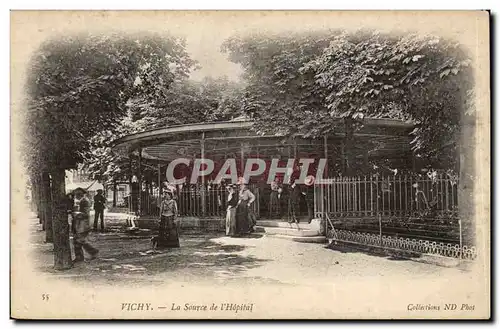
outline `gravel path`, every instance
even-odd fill
[[[208,281],[222,284],[265,283],[288,285],[308,285],[323,284],[331,280],[357,280],[361,278],[406,277],[415,279],[443,275],[456,275],[460,270],[387,257],[369,255],[359,252],[344,252],[328,249],[326,245],[301,243],[256,234],[245,238],[234,238],[213,234],[187,232],[181,233],[181,248],[155,252],[150,249],[149,239],[150,233],[131,235],[120,230],[115,230],[104,233],[91,233],[90,240],[100,251],[99,258],[78,265],[67,271],[55,273],[52,268],[53,260],[51,245],[43,243],[43,233],[36,223],[32,227],[33,242],[31,246],[35,253],[35,267],[45,273],[50,273],[59,278],[66,278],[85,282],[91,281],[95,284],[115,284],[146,281],[150,283]]]
[[[478,272],[469,271],[373,255],[348,249],[343,251],[327,249],[324,244],[307,244],[256,234],[245,238],[231,238],[216,234],[181,232],[181,248],[155,252],[149,249],[151,232],[141,232],[135,235],[128,234],[118,225],[107,233],[91,233],[90,240],[100,251],[99,258],[82,263],[69,270],[54,272],[52,245],[43,243],[44,232],[35,218],[30,226],[31,242],[13,241],[18,261],[30,265],[30,269],[48,281],[34,280],[32,275],[17,274],[18,303],[27,303],[22,298],[25,294],[32,296],[49,292],[54,302],[80,301],[84,318],[90,314],[98,318],[109,318],[110,311],[129,319],[139,316],[159,318],[251,318],[372,318],[376,315],[387,318],[409,317],[436,318],[454,315],[452,313],[414,312],[408,310],[409,305],[443,305],[447,303],[474,303],[477,314],[483,314],[488,307],[484,298],[487,287]],[[251,303],[255,308],[250,313],[216,312],[204,315],[196,312],[178,312],[172,309],[172,304],[181,305],[196,304]],[[155,309],[146,314],[120,311],[123,302],[153,302]],[[48,316],[46,303],[38,299],[29,299],[30,303],[39,308],[41,317]],[[73,318],[76,314],[68,309],[50,309],[59,317]],[[475,315],[469,311],[460,313],[464,318]],[[61,290],[50,288],[49,281]]]

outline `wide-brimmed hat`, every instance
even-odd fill
[[[78,187],[71,192],[74,194],[80,192],[84,194],[88,193],[86,192],[88,191],[83,188],[79,187]]]

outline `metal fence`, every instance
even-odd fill
[[[475,247],[462,246],[462,224],[458,216],[458,181],[454,178],[442,173],[430,177],[426,176],[417,177],[403,176],[385,176],[343,177],[323,180],[315,185],[314,201],[316,217],[325,218],[326,232],[327,236],[334,240],[364,245],[396,249],[420,253],[427,253],[450,257],[466,258],[471,259],[476,257]]]
[[[409,217],[413,216],[452,217],[456,216],[458,210],[457,181],[441,174],[434,178],[426,177],[417,178],[408,176],[389,176],[385,177],[375,176],[353,177],[344,177],[322,180],[315,188],[315,210],[320,215],[326,213],[331,217],[374,217],[380,214],[384,217]]]

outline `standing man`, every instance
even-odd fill
[[[305,190],[305,198],[308,214],[308,223],[312,223],[311,222],[314,217],[314,188],[311,186],[304,186]]]
[[[299,219],[298,217],[300,208],[300,203],[301,199],[305,193],[301,191],[301,187],[294,182],[293,182],[291,186],[291,188],[289,202],[290,215],[289,222],[290,223],[294,222],[298,224],[300,220]]]
[[[91,257],[92,260],[98,255],[99,250],[95,248],[87,241],[87,237],[90,231],[89,215],[90,213],[90,203],[89,199],[85,196],[86,192],[83,188],[76,188],[73,193],[75,198],[78,205],[77,210],[73,214],[75,225],[75,235],[73,239],[75,254],[75,258],[74,262],[79,262],[84,261],[84,255],[83,250],[85,250]]]
[[[106,204],[106,200],[103,194],[103,190],[99,189],[94,197],[94,207],[95,213],[94,222],[93,227],[94,225],[94,231],[97,231],[99,216],[101,219],[101,231],[104,231],[104,211]]]

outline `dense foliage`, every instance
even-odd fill
[[[243,102],[245,112],[256,120],[258,131],[285,134],[299,134],[315,137],[338,129],[338,118],[356,122],[359,129],[365,117],[381,117],[408,120],[416,124],[413,136],[412,147],[417,157],[424,158],[429,166],[456,170],[460,127],[466,108],[466,103],[471,100],[472,85],[470,60],[458,43],[435,36],[425,36],[410,34],[399,36],[367,31],[348,33],[341,31],[328,31],[327,33],[302,35],[293,34],[269,36],[257,35],[234,37],[226,41],[223,48],[231,60],[243,66],[248,84]]]
[[[189,57],[185,49],[184,41],[177,38],[157,34],[143,35],[116,35],[98,36],[86,34],[59,38],[45,42],[33,56],[29,80],[27,81],[28,103],[25,119],[24,144],[24,154],[27,165],[33,168],[71,168],[83,160],[82,154],[90,150],[90,140],[97,132],[115,127],[126,113],[128,101],[147,94],[161,93],[177,80],[187,76],[195,63]]]
[[[224,77],[219,79],[207,78],[199,82],[186,79],[179,80],[171,84],[168,89],[161,90],[161,97],[151,97],[150,92],[130,100],[127,104],[127,111],[128,115],[112,127],[98,133],[90,139],[91,147],[89,151],[85,153],[85,163],[92,177],[109,184],[114,180],[127,182],[130,171],[130,162],[113,151],[113,142],[124,135],[162,127],[199,122],[222,121],[232,119],[240,114],[241,87]],[[144,177],[157,177],[156,169],[145,166],[143,170]]]

